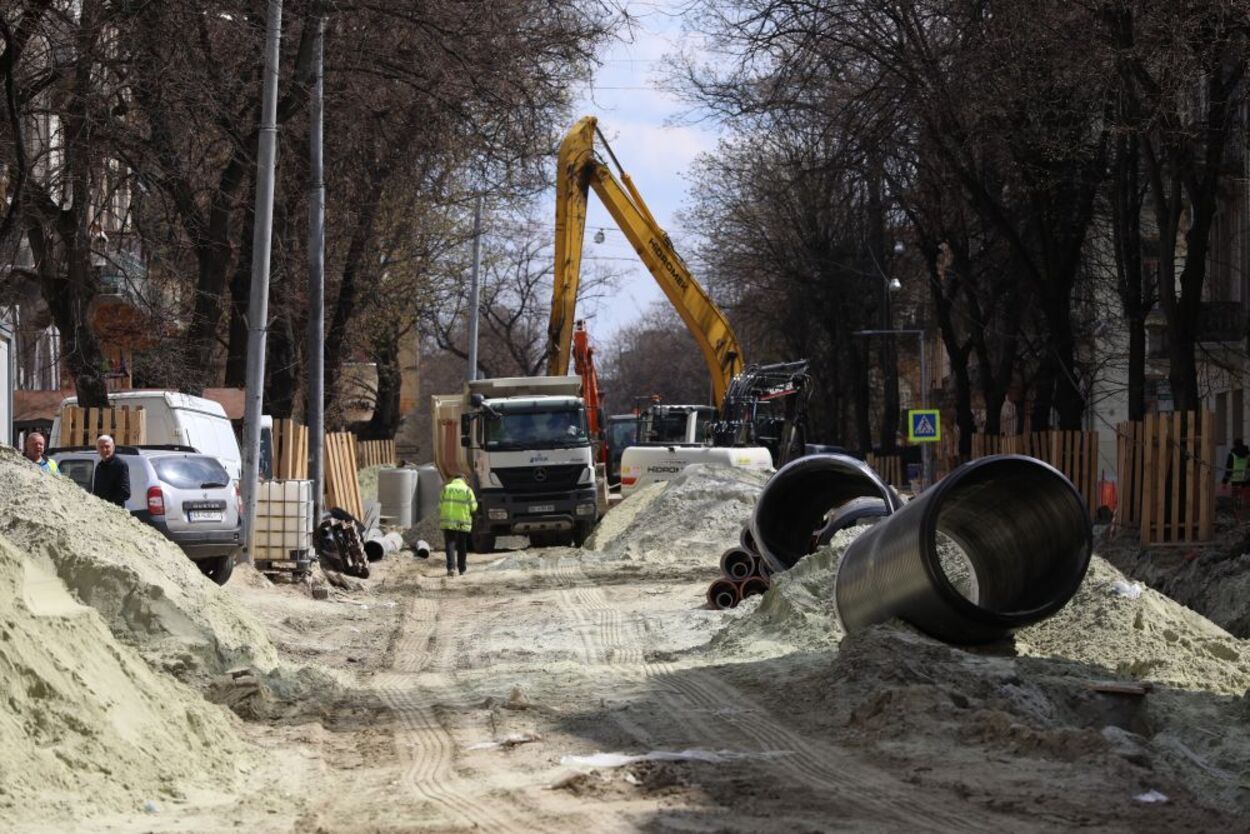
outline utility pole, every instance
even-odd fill
[[[477,197],[475,206],[473,240],[471,279],[469,301],[469,316],[467,381],[477,380],[480,293],[479,278],[481,258],[481,236],[483,201],[483,196],[480,192]]]
[[[245,562],[253,562],[253,537],[259,479],[259,455],[268,314],[267,310],[271,251],[277,125],[276,118],[282,7],[282,0],[268,0],[264,61],[264,75],[253,236],[252,280],[248,312],[249,327],[244,426],[244,460],[242,489],[245,508],[244,528]]]
[[[310,118],[309,249],[309,317],[307,331],[309,350],[308,422],[310,435],[309,452],[309,473],[312,483],[313,524],[319,523],[322,510],[324,482],[324,360],[325,343],[324,322],[324,229],[325,195],[323,164],[323,117],[324,111],[323,56],[325,16],[321,14],[317,20],[317,30],[314,48],[315,79],[312,96]]]

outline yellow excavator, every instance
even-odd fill
[[[801,453],[805,443],[806,361],[745,368],[742,350],[727,319],[690,272],[665,231],[660,227],[599,129],[596,118],[588,116],[579,120],[564,138],[558,154],[554,291],[546,352],[549,375],[567,375],[575,338],[577,296],[589,191],[593,189],[680,316],[700,348],[711,376],[713,400],[718,413],[705,438],[685,438],[689,441],[710,440],[714,447],[739,447],[735,465],[754,465],[770,458],[776,466]],[[620,175],[620,180],[594,150],[596,136]],[[762,459],[741,449],[747,446],[765,446],[768,452]],[[780,415],[769,403],[785,403]],[[632,476],[623,473],[622,484],[629,485]],[[674,464],[661,471],[679,471]],[[650,466],[634,467],[645,473]]]
[[[691,332],[704,356],[711,378],[714,403],[720,409],[734,377],[743,371],[742,351],[728,321],[693,276],[675,249],[667,233],[660,227],[598,128],[595,116],[581,118],[565,136],[558,155],[554,294],[548,333],[547,358],[549,375],[567,375],[576,319],[575,314],[589,190],[593,189]],[[620,174],[619,180],[595,152],[596,135]]]

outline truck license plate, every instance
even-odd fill
[[[216,510],[201,510],[197,511],[193,510],[188,512],[188,518],[190,522],[219,522],[223,520],[223,512]]]
[[[548,504],[542,505],[534,505],[529,507],[528,510],[531,513],[549,513],[554,512],[554,505]]]

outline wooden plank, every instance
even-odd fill
[[[1133,499],[1134,503],[1132,508],[1136,522],[1140,524],[1142,515],[1143,485],[1142,473],[1145,456],[1144,440],[1145,436],[1145,416],[1141,422],[1133,428],[1135,444],[1133,462],[1135,478]]]
[[[1185,416],[1183,412],[1173,412],[1171,435],[1168,451],[1171,458],[1170,481],[1172,487],[1170,496],[1171,500],[1170,533],[1168,540],[1172,542],[1178,541],[1178,535],[1181,527],[1179,523],[1181,488],[1183,481],[1183,473],[1181,456],[1182,446],[1182,434]]]
[[[1197,456],[1200,450],[1201,414],[1195,410],[1187,414],[1188,431],[1185,441],[1185,465],[1184,524],[1182,541],[1195,541],[1198,536],[1198,524],[1200,512],[1198,491],[1199,479]]]
[[[1155,414],[1144,415],[1142,439],[1143,459],[1143,465],[1140,471],[1142,485],[1141,494],[1139,499],[1140,541],[1143,545],[1147,544],[1151,541],[1150,528],[1150,520],[1152,513],[1152,491],[1146,480],[1146,473],[1150,472],[1153,459],[1153,442]]]
[[[1167,511],[1168,507],[1166,489],[1170,462],[1169,447],[1169,430],[1172,422],[1169,415],[1160,415],[1157,425],[1156,465],[1154,495],[1156,504],[1154,521],[1156,530],[1155,542],[1162,543],[1167,542]]]
[[[1202,414],[1202,438],[1201,451],[1202,455],[1201,480],[1199,499],[1199,523],[1198,536],[1200,541],[1210,541],[1213,537],[1215,474],[1215,449],[1216,441],[1214,429],[1214,412],[1207,411]]]
[[[1090,444],[1088,453],[1091,467],[1090,476],[1093,482],[1093,487],[1095,491],[1099,491],[1102,479],[1102,474],[1098,469],[1098,465],[1100,449],[1100,440],[1098,432],[1092,431],[1088,433]],[[1094,500],[1092,512],[1096,513],[1101,500],[1101,495],[1097,495]]]
[[[300,479],[306,480],[309,476],[309,430],[307,426],[301,425],[297,425],[297,436],[298,440],[297,447],[299,451],[297,461],[296,470]]]

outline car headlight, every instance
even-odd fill
[[[506,520],[508,517],[507,509],[497,508],[488,510],[488,518],[491,520]]]
[[[593,504],[584,504],[576,506],[576,514],[580,516],[593,515],[596,511],[596,506]]]

